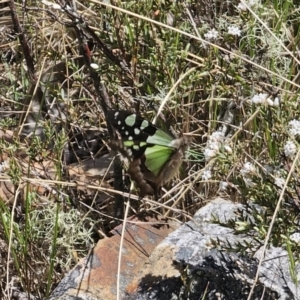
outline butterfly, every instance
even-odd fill
[[[177,139],[160,129],[150,122],[138,115],[129,111],[118,110],[112,110],[107,113],[108,120],[112,126],[120,134],[120,139],[112,141],[110,145],[113,150],[117,151],[128,160],[128,165],[127,172],[130,176],[131,180],[135,181],[142,197],[148,194],[157,194],[161,186],[171,180],[177,173],[182,163],[185,153],[189,146],[189,140],[184,137]]]

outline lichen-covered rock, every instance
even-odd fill
[[[260,258],[262,254],[262,244],[243,234],[237,234],[226,224],[237,217],[237,213],[243,210],[243,206],[219,198],[214,200],[197,212],[192,220],[184,224],[174,231],[166,226],[159,228],[143,225],[138,228],[134,225],[129,226],[125,238],[125,247],[123,251],[120,291],[121,299],[130,300],[192,300],[196,299],[215,300],[248,300],[249,294],[254,284]],[[110,238],[100,242],[91,258],[86,259],[85,265],[81,262],[62,282],[53,293],[51,299],[79,299],[105,300],[116,299],[117,264],[119,233]],[[259,270],[259,276],[252,292],[251,300],[270,299],[291,300],[299,300],[300,288],[293,281],[290,274],[288,253],[280,248],[271,247],[266,250],[263,262]],[[231,251],[237,244],[250,245],[252,250],[245,249],[243,254]],[[300,274],[300,266],[296,265],[296,274]],[[142,250],[140,258],[135,251]],[[120,228],[116,231],[121,232]]]

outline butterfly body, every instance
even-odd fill
[[[110,144],[113,150],[120,152],[123,156],[127,158],[129,162],[127,171],[132,180],[136,182],[142,196],[148,194],[156,194],[160,186],[170,181],[176,175],[184,157],[184,154],[189,145],[188,141],[184,137],[176,139],[140,116],[127,111],[108,111],[108,118],[112,126],[119,132],[121,139],[114,141]]]

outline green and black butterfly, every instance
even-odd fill
[[[113,110],[108,112],[108,119],[112,126],[119,132],[121,139],[114,141],[110,144],[112,149],[119,152],[128,159],[129,163],[127,171],[133,181],[135,181],[140,191],[141,196],[149,194],[153,194],[157,195],[158,189],[165,183],[171,180],[177,172],[182,163],[185,152],[189,145],[188,140],[184,137],[176,139],[140,116],[128,111],[117,111]]]

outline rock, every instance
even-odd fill
[[[139,256],[129,255],[125,247],[123,262],[121,288],[121,299],[132,300],[154,299],[155,300],[195,299],[218,300],[246,300],[254,283],[263,242],[259,243],[244,234],[235,234],[233,230],[225,225],[231,220],[237,217],[237,211],[243,209],[242,204],[237,204],[218,198],[199,210],[195,215],[193,221],[188,222],[167,236],[156,248],[152,247],[147,253],[152,253],[149,259],[142,259],[138,264]],[[78,299],[116,299],[111,297],[115,296],[116,266],[119,240],[115,237],[114,241],[105,240],[100,242],[96,250],[98,254],[91,259],[95,265],[81,265],[74,269],[72,273],[77,272],[77,276],[68,276],[52,295],[58,295],[58,291],[67,290],[70,297],[77,295]],[[251,299],[278,299],[282,300],[299,299],[300,289],[293,281],[290,274],[288,253],[283,249],[270,246],[266,251],[264,260],[259,271],[259,278],[255,286]],[[237,248],[238,244],[251,246],[251,252],[248,248],[243,254],[229,251],[230,248]],[[300,266],[296,264],[296,274],[300,274]],[[114,267],[108,269],[109,263],[113,261]],[[49,299],[76,299],[74,298],[53,298]],[[70,286],[72,287],[72,295],[68,291]],[[152,246],[159,240],[153,240]],[[224,226],[217,224],[216,219]],[[134,232],[134,240],[137,241],[136,237]],[[103,247],[102,253],[98,252]],[[82,283],[78,284],[81,277]],[[145,242],[147,238],[140,240]]]
[[[172,278],[163,273],[157,274],[156,263],[147,268],[139,279],[136,290],[125,298],[130,300],[151,299],[217,299],[240,300],[247,299],[255,278],[261,248],[256,252],[253,258],[236,253],[223,251],[216,249],[214,240],[224,246],[248,243],[257,244],[251,238],[244,235],[235,235],[232,229],[217,224],[213,221],[217,218],[220,222],[225,224],[231,219],[236,217],[235,212],[243,207],[241,204],[234,204],[219,198],[211,202],[196,213],[193,221],[188,222],[172,233],[156,248],[151,257],[159,257],[160,261],[174,262],[174,272],[179,269],[182,280],[179,281],[179,273]],[[266,251],[265,258],[261,268],[259,280],[256,285],[251,299],[297,299],[300,291],[292,281],[289,271],[289,263],[287,252],[282,249],[272,247]],[[149,277],[154,274],[152,282],[147,282],[148,289],[145,291],[145,278]],[[170,282],[177,282],[177,286],[173,288]],[[162,293],[168,289],[168,298]],[[300,269],[297,265],[298,274]],[[162,279],[157,282],[158,277]]]
[[[56,300],[84,299],[87,300],[105,300],[116,299],[117,291],[117,271],[120,242],[120,238],[122,230],[122,224],[114,229],[112,237],[101,240],[99,242],[88,257],[80,261],[75,267],[62,281],[53,292],[49,299]],[[165,220],[150,218],[143,219],[133,218],[127,221],[122,252],[122,258],[120,288],[121,299],[123,298],[126,288],[143,268],[153,250],[168,234],[178,227],[178,223],[166,224]]]

